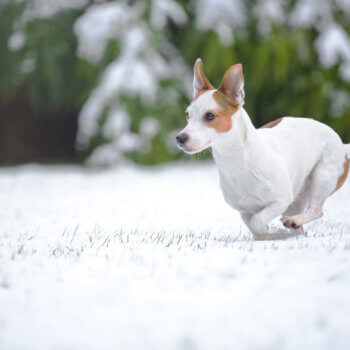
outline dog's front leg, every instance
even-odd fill
[[[289,199],[281,200],[272,203],[267,206],[259,212],[255,214],[253,214],[249,220],[244,220],[249,229],[252,233],[255,240],[269,240],[268,229],[268,223],[274,218],[280,215],[287,209],[291,202],[291,199],[287,198]]]

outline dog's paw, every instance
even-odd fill
[[[292,219],[294,218],[288,217],[282,217],[281,220],[284,226],[288,228],[299,229],[300,227],[301,226]]]

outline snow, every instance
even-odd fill
[[[332,20],[332,6],[331,1],[327,0],[328,1],[301,0],[298,0],[295,5],[291,12],[290,17],[290,24],[293,26],[299,26],[307,28],[315,27],[321,29],[325,25],[329,24]]]
[[[35,52],[26,52],[21,63],[21,73],[27,74],[32,72],[36,68],[37,62],[37,53]]]
[[[350,40],[347,35],[344,29],[337,25],[333,24],[326,29],[324,31],[318,38],[316,41],[316,47],[318,50],[320,55],[320,59],[323,65],[327,67],[330,67],[336,64],[342,59],[346,60],[350,62]]]
[[[17,51],[21,49],[25,45],[26,39],[26,38],[25,34],[21,31],[17,31],[17,32],[12,33],[8,40],[8,46],[9,50],[13,51]]]
[[[18,2],[26,2],[26,6],[25,10],[23,14],[22,20],[26,21],[30,21],[36,18],[49,18],[54,16],[58,13],[67,10],[84,8],[88,4],[89,0],[15,0]]]
[[[74,31],[78,39],[78,56],[81,57],[86,58],[92,62],[95,63],[99,62],[103,57],[105,49],[109,40],[120,37],[126,25],[131,21],[137,18],[139,11],[139,6],[135,12],[135,8],[129,8],[126,3],[120,2],[121,3],[109,2],[90,6],[80,18],[74,23]]]
[[[163,29],[167,23],[169,18],[177,24],[182,25],[187,22],[187,17],[186,13],[179,3],[173,0],[152,0],[151,3],[151,14],[150,18],[151,24],[154,28],[159,29]]]
[[[82,147],[88,144],[90,138],[98,133],[98,121],[106,105],[111,104],[121,93],[125,93],[131,96],[140,96],[144,102],[152,102],[156,96],[158,85],[158,80],[161,76],[155,70],[150,68],[151,59],[147,60],[143,60],[138,57],[138,53],[130,54],[133,46],[143,48],[142,42],[147,43],[147,38],[143,36],[140,28],[135,28],[126,35],[131,37],[129,43],[136,41],[135,45],[129,46],[122,52],[121,57],[111,63],[105,70],[99,83],[83,106],[80,113],[79,120],[79,129],[77,139],[78,145]]]
[[[150,140],[159,130],[159,123],[151,116],[144,116],[145,121],[140,126],[140,134],[131,133],[130,128],[123,128],[123,133],[115,132],[115,127],[109,132],[107,128],[111,125],[123,124],[124,120],[132,118],[125,109],[119,97],[124,93],[130,97],[140,97],[143,104],[152,104],[156,101],[160,81],[164,79],[178,79],[188,86],[188,80],[181,77],[190,77],[185,65],[177,56],[177,51],[168,43],[163,51],[158,52],[152,45],[152,33],[149,27],[141,19],[145,4],[139,0],[129,5],[124,2],[114,2],[91,5],[75,23],[74,30],[78,40],[78,55],[94,63],[98,63],[102,59],[109,40],[114,39],[120,43],[121,51],[118,57],[107,66],[102,73],[99,82],[85,102],[80,112],[77,139],[77,148],[85,149],[93,137],[100,133],[100,123],[101,117],[106,107],[111,107],[111,112],[106,115],[106,122],[102,131],[105,136],[111,138],[112,142],[108,144],[104,144],[95,149],[89,160],[90,164],[104,165],[113,164],[117,161],[124,160],[124,152],[134,150],[147,149]],[[180,5],[171,0],[161,1],[153,0],[151,8],[151,23],[157,30],[165,24],[168,18],[179,24],[185,23],[187,17]],[[115,119],[119,117],[123,117],[119,122]]]
[[[330,108],[331,106],[331,113],[332,117],[337,118],[342,116],[346,109],[350,107],[350,94],[348,91],[342,90],[336,90],[330,94],[332,102]]]
[[[348,34],[336,21],[335,14],[341,10],[346,19],[350,14],[348,8],[349,0],[324,1],[306,0],[296,0],[290,8],[286,0],[258,0],[252,4],[239,0],[205,0],[191,1],[188,5],[174,0],[152,0],[147,4],[143,1],[109,1],[101,0],[87,5],[85,11],[73,25],[78,44],[77,55],[102,68],[98,83],[85,102],[80,112],[78,126],[77,149],[87,149],[93,137],[106,133],[106,126],[101,131],[101,120],[115,119],[116,114],[103,115],[106,108],[119,109],[131,120],[134,116],[128,114],[127,108],[119,98],[124,94],[140,98],[143,104],[154,104],[158,96],[168,100],[171,106],[178,100],[171,95],[179,93],[175,84],[165,92],[159,90],[160,82],[165,79],[180,82],[183,90],[190,97],[192,93],[192,70],[184,60],[181,53],[168,40],[165,28],[169,21],[173,22],[178,26],[185,25],[192,16],[196,27],[203,31],[214,30],[224,45],[232,45],[235,31],[245,34],[241,38],[246,37],[248,27],[255,19],[261,36],[268,36],[273,24],[282,25],[286,24],[292,28],[299,27],[316,30],[317,34],[314,44],[318,54],[320,63],[327,69],[339,64],[338,71],[341,78],[346,81],[350,81],[350,40]],[[100,145],[91,156],[90,163],[100,165],[114,164],[117,160],[125,160],[124,155],[127,150],[141,151],[147,149],[150,140],[156,133],[151,134],[146,141],[141,133],[135,134],[124,128],[123,141],[118,140],[122,137],[119,132],[110,138],[112,143]],[[120,46],[120,54],[108,65],[103,60],[109,41],[114,39]],[[78,6],[84,2],[76,0],[72,4]],[[68,3],[63,1],[63,9]]]
[[[260,0],[254,8],[254,12],[256,17],[257,17],[258,21],[259,30],[262,35],[266,35],[270,32],[272,24],[275,23],[281,25],[286,21],[285,14],[283,8],[285,5],[285,0],[281,1],[269,0]]]
[[[129,131],[130,127],[130,118],[126,111],[120,108],[113,108],[109,114],[109,118],[108,119],[103,127],[103,135],[107,138],[117,138],[122,134],[125,132]]]
[[[242,0],[202,0],[198,1],[195,1],[196,24],[199,29],[204,30],[215,30],[224,44],[228,46],[233,43],[233,29],[237,28],[241,28],[245,26],[247,22],[247,9]]]
[[[350,180],[328,200],[323,219],[308,225],[306,237],[294,237],[284,241],[254,242],[235,211],[224,203],[219,189],[217,170],[211,163],[181,163],[150,168],[130,166],[98,171],[71,166],[44,166],[32,165],[0,169],[0,222],[0,350],[31,349],[133,349],[204,349],[348,349],[350,345],[349,303],[350,283]]]
[[[350,69],[350,39],[344,29],[340,26],[336,24],[332,24],[325,29],[323,31],[317,39],[315,43],[316,48],[319,53],[320,60],[323,65],[328,68],[333,66],[339,62],[343,62],[340,71],[344,79],[347,78],[350,82],[350,77],[348,72]]]
[[[161,127],[159,120],[155,118],[150,116],[145,116],[140,123],[140,134],[146,138],[150,139],[154,137],[159,131]]]
[[[74,27],[75,32],[78,38],[78,54],[83,57],[95,62],[99,61],[103,56],[108,40],[117,38],[121,43],[121,51],[120,56],[106,67],[99,83],[83,106],[79,118],[79,130],[77,138],[78,147],[85,148],[91,138],[98,133],[98,121],[106,105],[113,103],[121,93],[125,93],[131,96],[140,96],[143,102],[148,103],[154,102],[158,89],[159,80],[171,76],[171,71],[163,58],[154,50],[149,42],[150,34],[148,28],[137,20],[142,12],[139,3],[131,7],[123,3],[106,3],[92,6],[78,19]]]
[[[339,10],[340,8],[342,12],[343,11],[348,15],[350,15],[350,0],[336,0],[337,6],[338,4]]]
[[[350,39],[345,29],[335,22],[334,13],[339,10],[344,13],[345,18],[349,18],[350,13],[349,0],[338,0],[334,2],[330,1],[298,0],[293,8],[289,17],[289,21],[290,25],[298,27],[313,28],[317,29],[318,35],[315,41],[315,47],[319,56],[320,63],[327,68],[333,67],[340,62],[339,73],[341,78],[346,81],[350,81]]]

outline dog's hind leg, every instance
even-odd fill
[[[292,216],[303,213],[309,204],[310,198],[309,188],[305,186],[303,190],[297,197],[289,206],[285,212],[284,211],[283,216]]]
[[[282,215],[282,217],[281,221],[283,222],[286,217],[291,217],[300,214],[304,213],[310,201],[310,195],[308,183],[310,181],[308,180],[306,185],[305,185],[303,190],[298,196],[295,200],[295,201],[291,203],[287,209]],[[289,227],[294,228],[292,229],[297,229],[298,227],[293,227],[291,224]],[[302,225],[299,227],[302,231],[303,229]]]
[[[302,228],[303,225],[309,222],[322,217],[323,215],[323,204],[316,202],[314,203],[310,203],[310,205],[307,210],[303,213],[297,215],[284,217],[281,219],[284,225],[289,228],[293,228],[295,229]]]
[[[305,224],[323,216],[323,205],[327,198],[338,188],[342,185],[345,180],[349,167],[346,157],[346,161],[344,164],[344,169],[340,171],[339,162],[334,161],[330,162],[323,159],[317,164],[310,175],[309,192],[310,193],[308,206],[306,211],[298,214],[299,215],[286,216],[281,219],[283,223],[286,227],[298,228]],[[334,176],[334,174],[338,174],[338,176]]]

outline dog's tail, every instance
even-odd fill
[[[348,159],[350,160],[350,144],[344,144],[345,149],[347,154]]]

